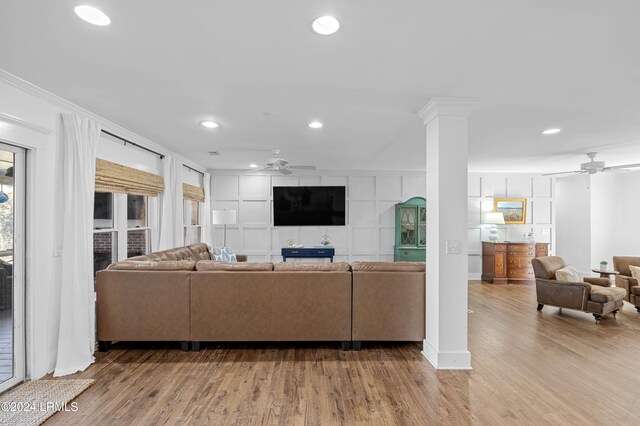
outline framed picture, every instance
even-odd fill
[[[526,219],[526,198],[494,198],[494,212],[498,212],[503,213],[505,222],[507,224],[524,224]]]

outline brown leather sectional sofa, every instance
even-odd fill
[[[198,350],[201,342],[324,341],[340,341],[346,351],[353,341],[354,349],[360,349],[360,341],[419,341],[424,338],[425,306],[425,263],[383,262],[328,263],[231,263],[211,261],[205,243],[190,246],[129,259],[115,264],[97,274],[97,335],[100,351],[108,350],[112,341],[179,341],[185,351],[190,341],[194,350]]]

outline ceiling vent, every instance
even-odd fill
[[[218,151],[209,151],[208,154],[214,156],[219,156],[222,154]]]

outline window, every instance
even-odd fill
[[[188,199],[184,199],[183,209],[184,227],[184,237],[185,245],[193,244],[201,242],[202,229],[200,218],[200,210],[201,204],[200,202]]]
[[[156,211],[156,198],[140,195],[104,192],[96,192],[94,199],[94,226],[93,237],[94,259],[94,274],[101,270],[105,269],[111,264],[131,257],[143,255],[150,252],[152,216],[149,211]]]
[[[127,258],[147,254],[150,250],[150,228],[148,222],[148,196],[127,194]]]
[[[94,222],[93,241],[94,263],[94,274],[101,270],[106,269],[108,265],[118,260],[117,239],[117,233],[115,228],[114,213],[114,193],[96,192],[94,198]]]

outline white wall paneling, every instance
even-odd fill
[[[317,246],[325,233],[329,235],[336,250],[335,261],[378,260],[393,260],[393,250],[395,226],[395,204],[415,196],[425,196],[425,174],[417,172],[363,171],[301,171],[292,176],[264,173],[252,173],[232,171],[211,171],[213,176],[212,193],[212,209],[238,209],[238,225],[228,227],[227,246],[234,248],[237,253],[247,254],[250,261],[282,261],[280,250],[290,240],[306,246]],[[302,227],[273,227],[272,186],[345,186],[347,198],[347,224],[343,227],[312,226]],[[218,226],[214,228],[214,245],[222,245],[222,227]]]
[[[637,215],[640,210],[640,200],[636,195],[640,186],[640,171],[632,172],[604,173],[588,176],[573,176],[557,178],[556,184],[558,201],[555,214],[557,219],[557,254],[586,274],[591,274],[591,268],[597,267],[602,260],[608,261],[613,270],[612,256],[640,256],[638,241],[640,234],[640,222]]]
[[[550,243],[550,250],[554,250],[555,227],[554,218],[554,199],[553,182],[552,178],[533,174],[470,173],[468,177],[468,233],[469,255],[469,279],[479,279],[481,274],[481,242],[488,240],[488,232],[489,226],[483,224],[485,214],[493,210],[494,198],[527,198],[527,210],[526,223],[522,225],[498,225],[498,233],[500,241],[522,241],[522,233],[529,233],[532,227],[536,241]]]

